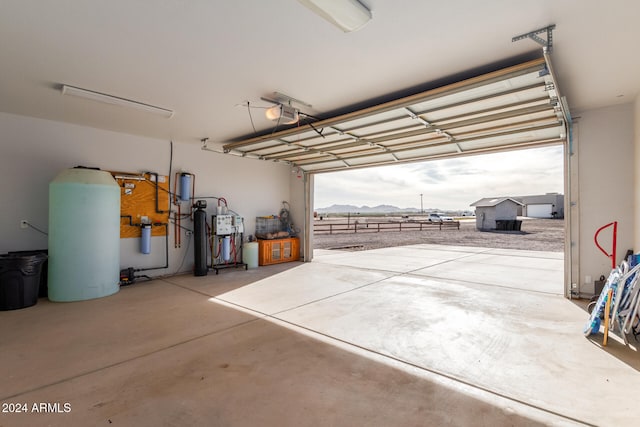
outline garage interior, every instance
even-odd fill
[[[72,302],[54,302],[41,297],[33,307],[0,312],[0,425],[617,425],[635,424],[640,361],[635,340],[626,345],[613,334],[607,347],[580,332],[588,316],[581,302],[571,298],[612,266],[592,243],[595,230],[616,220],[618,259],[640,242],[638,176],[640,133],[640,59],[633,55],[640,6],[626,2],[457,2],[453,5],[409,0],[398,2],[362,1],[373,16],[360,29],[346,33],[296,1],[244,2],[45,2],[9,0],[0,4],[0,57],[4,66],[0,82],[0,171],[3,194],[0,253],[51,249],[50,185],[61,172],[80,165],[155,182],[167,184],[165,199],[171,212],[151,211],[153,231],[147,247],[141,250],[142,237],[118,238],[114,252],[102,241],[92,241],[90,251],[138,274],[140,281],[107,294]],[[565,147],[565,253],[561,254],[424,245],[350,253],[313,251],[313,174],[345,169],[516,149],[560,143]],[[200,209],[208,220],[226,208],[241,218],[246,235],[255,234],[260,218],[279,213],[285,200],[290,208],[291,220],[300,231],[300,261],[248,269],[230,268],[198,276],[197,239],[191,214]],[[92,215],[73,213],[78,235],[88,235],[105,224]],[[77,261],[62,272],[90,280],[97,266]],[[177,201],[182,176],[190,177],[191,197]],[[281,118],[270,121],[264,111],[277,106]],[[122,185],[123,197],[143,184]],[[189,205],[206,199],[207,207]]]

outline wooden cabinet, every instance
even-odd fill
[[[259,265],[267,265],[293,261],[299,260],[299,253],[300,249],[299,244],[299,238],[295,237],[290,238],[267,240],[258,240],[259,248]]]

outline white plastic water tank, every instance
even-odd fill
[[[63,170],[49,185],[49,229],[48,296],[51,301],[76,301],[104,297],[119,291],[120,230],[120,188],[110,173],[104,171],[82,168]]]
[[[243,244],[243,263],[247,264],[247,268],[251,269],[258,268],[259,256],[259,247],[257,242],[248,242]]]

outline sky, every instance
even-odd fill
[[[315,175],[315,188],[314,209],[322,208],[337,204],[348,204],[360,207],[364,205],[372,207],[383,204],[393,205],[402,208],[420,208],[422,193],[423,209],[454,210],[473,210],[470,204],[484,197],[537,195],[553,192],[564,193],[563,168],[563,146],[552,146],[539,148],[423,162],[319,174]]]

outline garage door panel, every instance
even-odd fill
[[[426,158],[432,156],[437,156],[445,154],[453,154],[458,152],[454,144],[448,143],[445,145],[430,147],[426,147],[418,149],[401,152],[395,154],[399,159],[403,160],[407,160],[417,158]]]
[[[553,206],[552,204],[528,204],[526,211],[528,217],[541,218],[552,218]]]
[[[224,144],[225,151],[251,153],[267,160],[285,161],[306,171],[316,173],[352,167],[364,167],[392,162],[406,162],[468,153],[476,153],[563,142],[566,137],[566,127],[551,76],[546,70],[545,58],[535,60],[455,83],[338,116],[317,121],[310,124],[302,122],[294,127],[269,134]]]

